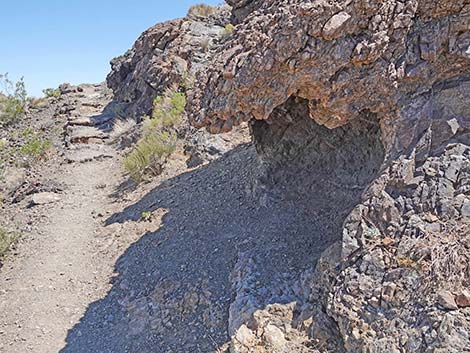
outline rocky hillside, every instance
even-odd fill
[[[142,35],[130,52],[112,62],[113,71],[107,80],[119,99],[128,103],[132,112],[149,109],[150,98],[172,82],[195,76],[194,86],[189,88],[187,109],[194,127],[205,127],[212,133],[225,133],[248,121],[257,151],[256,162],[250,162],[251,176],[243,182],[260,207],[283,220],[282,240],[277,255],[283,254],[287,262],[276,260],[268,240],[255,251],[236,246],[237,257],[230,269],[230,286],[223,291],[205,295],[204,304],[195,299],[192,315],[214,336],[199,336],[201,345],[228,341],[231,352],[306,352],[317,351],[343,352],[461,352],[469,350],[470,164],[469,68],[470,5],[463,1],[283,1],[230,1],[231,15],[224,9],[208,17],[187,18],[157,25]],[[157,306],[170,305],[166,298],[176,288],[169,282],[166,290],[161,287]],[[202,308],[221,307],[218,326]],[[325,253],[317,262],[318,242],[313,240],[324,239]],[[298,219],[284,209],[288,204],[291,210],[301,211],[307,219]],[[228,20],[237,25],[232,32],[223,32]],[[263,227],[273,223],[254,211]],[[167,331],[163,328],[161,351],[167,347]],[[252,232],[262,237],[256,223],[249,223]],[[273,240],[281,229],[279,224],[270,231]],[[272,262],[262,256],[269,252]],[[226,191],[231,193],[232,187],[228,182]],[[248,164],[241,160],[240,169]]]
[[[72,86],[63,84],[58,95],[28,108],[25,119],[0,131],[1,196],[4,227],[18,228],[33,239],[20,242],[19,257],[0,270],[0,352],[136,352],[324,353],[363,352],[470,353],[470,4],[464,0],[264,0],[230,0],[222,7],[194,6],[186,17],[155,25],[143,33],[128,52],[113,60],[106,84]],[[176,136],[177,141],[155,175],[139,185],[130,180],[121,165],[145,136]],[[179,119],[162,126],[166,114]]]

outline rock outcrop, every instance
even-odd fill
[[[345,175],[337,189],[356,187],[364,190],[361,199],[344,222],[339,252],[328,283],[303,282],[312,292],[306,309],[299,316],[312,319],[308,330],[311,339],[328,348],[340,337],[343,343],[334,349],[352,352],[422,352],[429,351],[462,352],[470,349],[468,309],[443,307],[439,302],[438,290],[447,290],[454,299],[468,285],[469,231],[468,213],[470,172],[470,76],[470,4],[465,1],[280,1],[233,1],[234,15],[240,22],[230,39],[218,48],[205,70],[200,71],[188,107],[194,125],[207,128],[214,133],[226,132],[243,122],[253,120],[252,130],[264,170],[258,182],[259,191],[272,190],[296,195],[300,203],[309,202],[315,190],[311,175],[323,163],[330,166],[323,178]],[[240,345],[237,332],[233,333],[233,351],[247,352],[259,343],[259,330],[268,327],[264,325],[240,326],[246,342],[258,342]],[[351,174],[347,165],[355,163],[354,154],[361,150],[368,150],[364,166],[376,164],[382,157],[379,168]],[[343,127],[357,136],[354,144],[332,140],[335,132]],[[374,126],[382,137],[372,144],[358,135]],[[344,164],[336,157],[330,161],[328,149],[340,151],[338,156],[350,156]],[[319,142],[319,131],[317,125],[331,129],[330,136]],[[275,320],[268,325],[274,325],[286,335],[286,330]],[[321,277],[321,260],[314,278]]]
[[[470,350],[470,326],[468,302],[470,242],[470,6],[468,1],[381,0],[377,1],[231,0],[232,14],[224,11],[212,17],[177,20],[156,26],[144,33],[130,52],[115,61],[108,82],[118,99],[129,103],[129,112],[139,115],[151,109],[152,98],[173,82],[196,75],[195,86],[188,89],[188,114],[193,126],[221,134],[249,121],[257,152],[256,167],[251,167],[254,176],[246,187],[263,208],[289,213],[292,205],[316,226],[307,222],[292,234],[292,244],[279,248],[296,266],[279,269],[252,251],[240,251],[231,272],[231,300],[226,316],[226,297],[212,298],[203,305],[221,304],[222,324],[207,324],[219,344],[226,334],[230,352],[462,352]],[[322,238],[327,248],[320,259],[296,259],[316,252],[303,231],[310,225],[312,237]],[[230,21],[237,24],[233,32],[222,28]],[[278,220],[287,221],[299,218],[278,216]],[[298,244],[299,239],[307,244],[301,250]]]
[[[155,97],[162,94],[167,88],[175,84],[191,85],[191,75],[202,68],[207,63],[210,53],[214,48],[215,44],[224,37],[224,26],[230,22],[230,13],[225,9],[221,8],[218,12],[207,17],[189,17],[157,24],[143,33],[137,40],[131,49],[122,56],[116,58],[111,61],[111,71],[107,79],[108,86],[113,90],[115,99],[121,102],[128,103],[127,113],[137,118],[150,112]]]
[[[111,61],[111,72],[107,78],[107,83],[114,93],[114,99],[121,104],[123,114],[131,117],[138,121],[144,116],[151,113],[154,99],[170,87],[179,86],[184,90],[194,85],[194,76],[196,72],[203,70],[216,46],[225,40],[229,33],[225,26],[230,23],[230,13],[227,7],[220,7],[212,14],[206,17],[192,15],[185,18],[158,24],[144,32],[138,39],[132,48],[122,56],[116,58]],[[239,129],[228,140],[192,128],[186,123],[183,133],[187,152],[190,157],[188,165],[196,165],[205,160],[210,160],[221,155],[237,144],[249,140],[247,129]]]

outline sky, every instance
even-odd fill
[[[159,22],[184,16],[191,5],[201,2],[196,0],[75,0],[2,0],[0,15],[0,73],[9,73],[9,77],[14,80],[24,77],[28,93],[32,96],[41,96],[44,88],[54,88],[65,81],[74,84],[103,82],[110,69],[109,61],[129,49],[140,34],[149,27]],[[205,0],[202,2],[213,5],[219,4],[221,0]]]

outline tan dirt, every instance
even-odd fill
[[[97,255],[103,239],[97,236],[102,225],[97,214],[105,211],[112,201],[109,197],[110,187],[118,184],[119,175],[115,171],[120,171],[117,158],[91,162],[65,165],[56,180],[66,185],[60,201],[55,204],[43,207],[40,211],[44,217],[34,234],[25,235],[17,250],[18,256],[9,259],[0,272],[0,353],[15,353],[32,352],[36,353],[57,352],[64,347],[67,333],[82,317],[89,304],[105,295],[110,286],[109,281],[113,273],[113,262],[111,258]]]

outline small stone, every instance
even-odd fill
[[[271,347],[274,350],[281,350],[285,349],[287,342],[283,333],[279,328],[273,325],[269,324],[265,327],[264,333],[264,337],[266,341]]]
[[[456,305],[462,308],[470,307],[470,291],[465,289],[466,290],[462,290],[455,298]]]
[[[323,37],[327,40],[331,40],[335,39],[340,31],[346,23],[351,17],[352,16],[347,13],[343,11],[341,11],[330,18],[323,28]]]
[[[393,239],[389,237],[385,237],[382,241],[382,244],[387,247],[393,244],[394,244],[394,239]]]
[[[39,205],[43,205],[53,203],[60,201],[60,197],[57,194],[49,192],[41,192],[43,193],[38,193],[32,196],[31,201],[31,205],[34,206]]]
[[[466,199],[463,203],[462,207],[460,213],[461,211],[462,216],[466,217],[470,217],[470,200]]]
[[[254,333],[244,325],[243,325],[237,330],[236,334],[235,339],[242,345],[246,347],[253,347],[256,343],[256,337]]]
[[[450,310],[454,310],[458,309],[458,307],[455,301],[454,295],[449,291],[445,290],[443,290],[438,293],[438,300],[439,304],[443,306],[445,308]]]
[[[454,118],[448,121],[447,122],[447,123],[449,126],[453,135],[455,135],[458,131],[460,128],[460,127],[459,123],[457,119]]]
[[[357,340],[358,340],[362,337],[361,336],[360,332],[358,328],[353,328],[352,333],[352,337]]]
[[[437,173],[436,169],[432,167],[429,167],[425,169],[425,173],[429,176],[432,177],[437,175]]]

